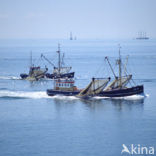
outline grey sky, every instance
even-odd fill
[[[69,37],[70,30],[79,38],[132,38],[136,36],[138,31],[146,31],[150,37],[156,37],[156,0],[0,0],[0,38],[65,38]]]

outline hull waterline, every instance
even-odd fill
[[[59,95],[68,96],[75,96],[79,94],[81,92],[79,91],[62,91],[50,89],[48,89],[47,92],[48,95],[51,96]]]
[[[144,93],[144,89],[143,85],[139,85],[141,86],[137,86],[129,88],[118,89],[114,89],[109,91],[102,91],[102,92],[98,94],[98,96],[105,97],[121,97],[135,95]]]
[[[48,78],[52,79],[65,78],[74,78],[74,76],[75,72],[70,72],[72,73],[59,74],[61,75],[47,73],[46,76]]]
[[[132,88],[116,89],[108,91],[103,91],[98,94],[94,95],[90,95],[93,97],[95,96],[106,97],[121,97],[135,95],[144,93],[144,90],[143,85],[139,85],[141,86],[130,87]],[[59,95],[70,96],[76,96],[81,92],[79,91],[61,91],[50,89],[48,89],[47,92],[48,95],[51,96]]]

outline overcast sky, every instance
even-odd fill
[[[156,0],[0,0],[0,38],[65,38],[69,37],[70,31],[79,38],[132,38],[136,37],[138,31],[143,31],[147,32],[147,35],[151,37],[156,37]]]

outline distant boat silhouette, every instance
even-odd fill
[[[75,35],[74,38],[72,32],[70,32],[70,38],[68,39],[73,40],[77,40],[77,37]]]
[[[148,40],[150,38],[146,36],[146,32],[138,32],[138,37],[135,39],[140,40]]]
[[[40,80],[40,79],[45,77],[48,70],[48,68],[47,67],[43,68],[42,68],[39,66],[35,66],[32,62],[32,51],[30,54],[30,62],[29,73],[28,74],[26,73],[21,73],[20,76],[21,78],[26,80],[35,81]]]
[[[47,58],[42,54],[41,53],[41,58],[42,58],[48,62],[49,64],[53,66],[53,72],[52,74],[48,73],[46,73],[46,77],[51,79],[66,78],[73,78],[75,73],[76,72],[71,72],[72,67],[70,67],[64,66],[64,55],[65,54],[61,55],[60,44],[58,44],[58,52],[57,50],[58,58],[58,66],[56,66]]]
[[[70,40],[73,40],[72,32],[70,32]]]

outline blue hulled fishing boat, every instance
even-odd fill
[[[46,74],[48,70],[48,68],[47,67],[43,68],[42,68],[39,66],[35,66],[32,62],[32,51],[30,57],[30,62],[29,73],[28,74],[26,73],[21,73],[20,75],[21,79],[33,81],[36,81],[42,78],[45,78]]]
[[[144,93],[144,89],[143,85],[135,85],[134,80],[132,79],[132,75],[127,74],[126,65],[124,67],[124,75],[122,75],[122,62],[120,52],[120,46],[119,48],[119,59],[117,60],[117,64],[119,68],[119,75],[117,76],[114,71],[109,61],[108,57],[105,57],[111,69],[114,76],[114,80],[113,78],[112,82],[110,77],[106,78],[92,78],[92,80],[87,87],[81,90],[77,89],[78,88],[74,86],[74,81],[71,79],[66,79],[62,80],[60,79],[56,80],[54,85],[54,89],[49,89],[47,90],[47,94],[50,96],[58,95],[76,96],[80,98],[85,98],[97,96],[104,97],[121,97],[135,95]],[[129,83],[132,86],[128,86]],[[134,85],[132,85],[133,82]]]
[[[76,72],[71,72],[72,67],[68,67],[64,66],[64,55],[65,54],[61,55],[60,46],[58,43],[58,52],[57,50],[58,58],[58,66],[57,66],[53,63],[47,58],[42,54],[41,53],[41,58],[42,58],[48,62],[52,67],[53,65],[53,72],[51,73],[46,73],[46,77],[52,79],[67,78],[73,78],[75,73]]]

